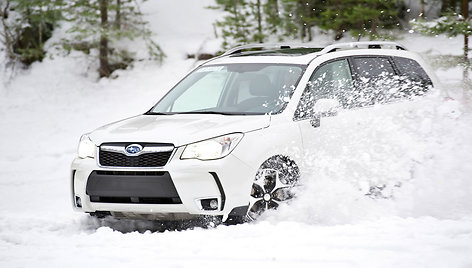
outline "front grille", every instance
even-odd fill
[[[137,156],[127,156],[123,154],[114,152],[100,151],[100,166],[127,167],[160,167],[165,165],[171,156],[172,152],[168,152],[150,153],[144,154]]]
[[[172,151],[164,152],[143,153],[143,154],[136,156],[128,156],[122,153],[118,152],[104,151],[100,146],[99,155],[99,162],[101,166],[114,167],[161,167],[166,165],[172,155]],[[122,144],[123,148],[127,146],[126,144]]]
[[[177,192],[169,173],[162,171],[93,171],[88,178],[86,188],[86,194],[90,196],[90,202],[107,203],[149,204],[181,204],[182,202]]]

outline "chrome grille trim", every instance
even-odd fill
[[[163,169],[163,167],[169,163],[169,162],[174,156],[178,148],[177,148],[172,144],[146,143],[132,142],[115,142],[113,143],[104,143],[100,146],[98,146],[96,153],[96,161],[97,165],[101,168],[126,169],[134,169],[139,170],[148,169]],[[102,164],[104,159],[103,159],[101,154],[107,154],[112,153],[122,155],[122,157],[127,158],[126,164],[121,165],[105,164],[107,163]],[[168,158],[164,161],[162,161],[155,165],[147,165],[143,166],[134,163],[138,163],[140,158],[144,157],[148,158],[152,154],[163,154],[167,156],[157,156],[160,157],[164,157]],[[131,154],[127,153],[125,149],[129,144],[140,144],[143,146],[143,150],[139,153],[135,154]],[[131,162],[132,164],[128,163]]]
[[[139,153],[134,154],[130,154],[125,150],[126,146],[110,145],[102,145],[104,146],[100,146],[100,150],[110,152],[121,153],[127,156],[131,156],[132,157],[137,156],[148,153],[149,153],[170,152],[174,150],[174,146],[150,146],[148,145],[144,147],[143,148]]]

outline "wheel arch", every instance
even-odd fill
[[[289,156],[284,154],[276,154],[266,159],[260,166],[258,170],[258,172],[262,169],[267,168],[280,169],[287,170],[290,175],[294,176],[297,181],[300,176],[300,170],[299,166],[296,161],[296,160]],[[257,176],[257,172],[255,175]]]

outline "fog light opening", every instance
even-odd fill
[[[209,206],[210,204],[210,208],[215,209],[219,208],[218,207],[218,202],[215,198],[214,200],[211,200]]]
[[[213,199],[202,199],[201,201],[201,205],[203,210],[217,210],[219,208],[219,204],[217,199],[215,198],[211,198]]]
[[[76,207],[81,208],[82,206],[82,202],[80,197],[76,196],[75,197],[75,203]]]

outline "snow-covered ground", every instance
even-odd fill
[[[162,67],[149,62],[138,62],[132,70],[119,72],[119,78],[98,80],[88,69],[89,63],[80,53],[66,59],[59,56],[34,65],[11,80],[0,76],[0,118],[0,267],[80,267],[84,266],[145,267],[207,267],[214,264],[229,267],[253,266],[272,267],[298,266],[304,267],[472,267],[472,110],[470,102],[470,89],[460,84],[462,72],[459,68],[436,71],[454,99],[447,101],[436,95],[409,103],[384,107],[375,107],[359,116],[358,112],[343,112],[331,122],[326,121],[322,130],[326,146],[317,148],[307,161],[312,168],[303,172],[305,186],[303,194],[291,204],[255,223],[204,229],[198,227],[182,231],[162,231],[160,224],[136,221],[96,220],[71,210],[69,183],[69,169],[80,135],[106,123],[145,112],[153,104],[196,63],[185,58],[187,53],[217,50],[218,41],[214,39],[212,22],[221,14],[202,8],[211,4],[211,0],[180,0],[178,6],[185,5],[192,13],[179,11],[175,1],[147,1],[142,10],[149,14],[150,25],[157,34],[156,39],[168,56]],[[461,38],[424,37],[408,33],[400,42],[412,50],[422,53],[427,57],[431,55],[461,54]],[[387,183],[384,193],[393,197],[373,199],[364,195],[370,186]],[[328,37],[318,36],[315,42],[326,43]]]

